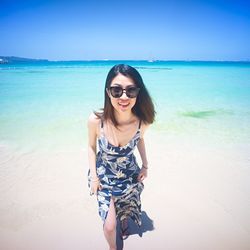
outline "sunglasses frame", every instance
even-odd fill
[[[131,98],[136,98],[138,96],[140,89],[140,88],[135,87],[137,86],[129,86],[125,88],[123,88],[120,86],[111,86],[108,88],[107,89],[113,98],[119,98],[123,95],[124,91],[127,97],[133,99]],[[111,89],[114,88],[120,88],[120,90],[122,90],[121,94],[119,96],[115,96],[113,95]],[[131,97],[130,94],[129,96],[127,91],[131,88],[132,88],[136,90],[137,91],[135,96]]]

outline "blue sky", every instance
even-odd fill
[[[169,0],[146,0],[142,1],[130,0],[81,0],[72,1],[60,0],[53,1],[31,0],[22,1],[0,0],[0,56],[16,56],[34,58],[46,58],[50,60],[84,60],[107,59],[131,59],[135,60],[142,59],[169,60],[250,60],[250,1],[212,0],[203,1],[195,0]]]

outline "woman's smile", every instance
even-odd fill
[[[127,108],[128,107],[130,103],[128,102],[118,102],[119,103],[117,104],[123,108]]]

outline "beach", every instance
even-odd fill
[[[250,143],[249,114],[250,101],[249,64],[228,64],[166,63],[130,62],[137,67],[150,91],[156,105],[157,115],[156,122],[150,127],[145,136],[149,165],[149,173],[142,196],[142,228],[138,229],[131,225],[131,235],[122,243],[119,239],[118,246],[127,249],[164,249],[177,250],[210,249],[214,250],[243,249],[250,249]],[[112,62],[89,62],[84,64],[65,63],[43,64],[38,66],[30,65],[8,67],[1,65],[0,76],[2,82],[0,94],[1,99],[0,128],[0,249],[15,250],[108,249],[102,230],[102,222],[99,215],[95,196],[90,196],[87,184],[88,161],[87,156],[87,132],[86,123],[89,114],[102,106],[104,80]],[[137,158],[140,164],[138,152],[136,152]]]

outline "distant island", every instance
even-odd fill
[[[48,62],[48,60],[46,59],[36,59],[26,58],[11,56],[0,56],[0,64],[16,63],[33,62]]]
[[[43,63],[52,62],[77,63],[81,62],[85,63],[94,62],[104,62],[104,63],[108,62],[112,63],[113,62],[114,64],[118,62],[137,62],[158,63],[164,62],[173,63],[182,63],[187,64],[194,63],[211,64],[209,63],[226,64],[238,63],[249,64],[250,60],[235,61],[219,60],[169,60],[171,59],[163,60],[155,60],[149,59],[151,60],[143,59],[138,60],[130,59],[120,59],[122,60],[116,59],[101,59],[85,60],[87,59],[79,60],[65,60],[51,61],[47,59],[40,59],[26,58],[14,56],[0,56],[0,64],[4,64],[29,63]]]

